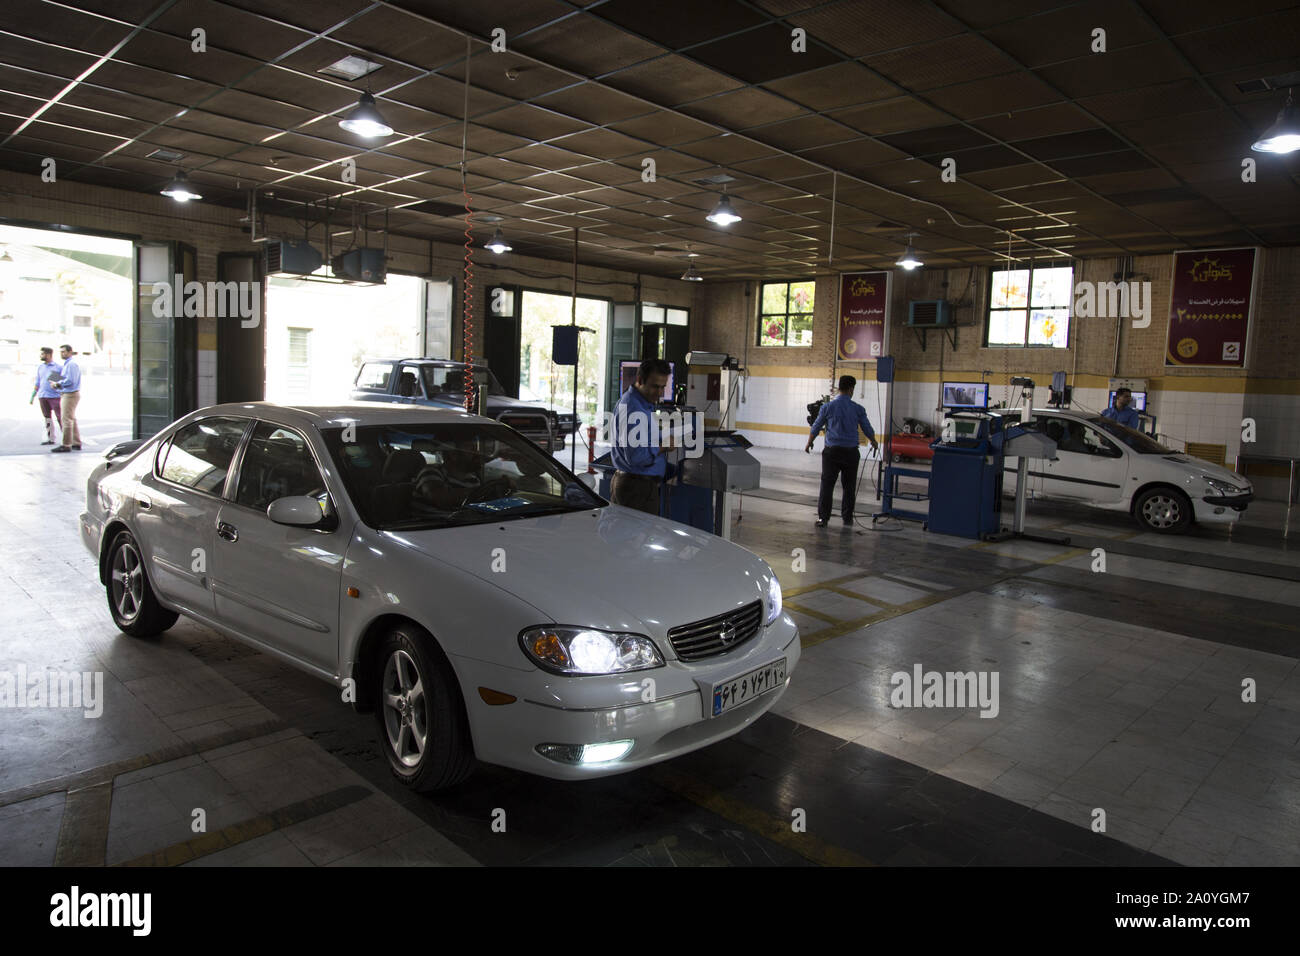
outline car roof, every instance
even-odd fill
[[[253,417],[288,426],[324,428],[339,427],[352,423],[362,426],[371,425],[410,424],[422,422],[443,424],[460,422],[495,424],[493,419],[467,413],[459,409],[383,402],[349,402],[326,405],[287,405],[264,402],[231,403],[209,406],[194,413],[195,417],[209,417],[222,415]]]
[[[465,363],[448,359],[434,358],[408,358],[378,358],[365,360],[361,365],[372,364],[391,364],[395,363],[418,364],[432,364],[444,366],[465,367]],[[480,368],[485,366],[473,366]]]

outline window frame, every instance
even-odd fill
[[[255,419],[234,415],[209,415],[191,421],[185,425],[175,428],[160,445],[154,461],[153,478],[169,486],[222,501],[229,501],[227,493],[249,437],[251,424]],[[164,476],[163,472],[167,458],[174,446],[177,435],[183,430],[214,420],[227,420],[244,423],[244,428],[227,469],[225,478],[220,492],[212,492],[178,482]]]
[[[811,326],[815,321],[816,285],[816,276],[779,280],[759,280],[756,301],[756,348],[812,348],[814,343],[810,340],[807,344],[789,344],[790,327],[789,323],[792,316],[807,316]],[[790,286],[803,283],[812,283],[814,290],[813,309],[808,312],[790,313]],[[786,285],[785,301],[786,311],[782,313],[763,313],[764,290],[766,286]],[[766,321],[774,319],[779,315],[783,318],[784,334],[782,345],[770,345],[763,342],[763,329]]]
[[[321,459],[306,433],[294,426],[260,418],[251,420],[251,427],[246,430],[235,460],[232,464],[231,475],[228,481],[227,494],[222,496],[226,503],[270,520],[266,513],[267,509],[259,509],[238,501],[238,489],[247,453],[252,446],[253,436],[262,424],[273,430],[284,430],[296,435],[303,443],[315,465],[320,482],[326,493],[327,507],[322,514],[325,519],[336,518],[338,511],[334,494],[330,488],[326,470],[322,465]],[[313,527],[302,526],[303,530],[327,533],[336,530],[338,524],[327,520],[325,524]]]
[[[993,349],[1030,349],[1064,351],[1070,349],[1070,334],[1073,321],[1073,299],[1066,307],[1066,316],[1065,345],[1059,346],[1048,344],[1032,344],[1028,343],[1033,296],[1035,264],[1031,262],[1027,266],[1029,274],[1029,281],[1026,297],[1026,304],[1023,308],[1013,307],[992,307],[992,300],[995,277],[999,272],[1024,271],[1022,268],[990,267],[986,286],[984,330],[982,347]],[[1023,311],[1025,315],[1022,344],[990,343],[991,321],[994,312],[1016,312]],[[1071,272],[1071,289],[1073,289],[1073,275],[1076,265],[1072,259],[1066,266],[1045,264],[1036,268],[1043,269],[1069,268]]]

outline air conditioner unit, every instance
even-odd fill
[[[386,281],[386,259],[384,250],[377,248],[357,248],[333,257],[331,264],[332,271],[335,278],[351,282],[381,284]]]
[[[944,300],[909,301],[907,327],[930,328],[950,327],[954,324],[952,309],[949,303]]]
[[[264,247],[265,264],[264,275],[310,275],[321,267],[324,257],[309,243],[283,240],[268,242]]]

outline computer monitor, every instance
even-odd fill
[[[1132,406],[1140,412],[1146,412],[1147,394],[1145,391],[1132,391]],[[1109,394],[1107,408],[1114,407],[1117,390],[1111,390]]]
[[[942,405],[946,408],[987,410],[989,399],[989,388],[988,383],[943,382],[942,387]]]
[[[623,395],[634,384],[641,365],[641,361],[620,361],[620,383],[619,396]],[[675,363],[669,362],[670,371],[667,384],[662,394],[661,402],[673,402],[675,370]]]

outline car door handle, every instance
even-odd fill
[[[152,505],[151,499],[146,495],[141,494],[137,496],[137,506],[143,510],[149,510]]]
[[[218,536],[232,543],[238,541],[238,531],[234,526],[226,522],[218,521],[216,528]]]

